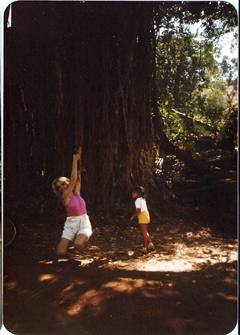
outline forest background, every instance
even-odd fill
[[[235,49],[237,42],[237,14],[233,6],[226,3],[176,2],[170,6],[168,2],[130,3],[126,5],[119,3],[59,3],[57,7],[49,3],[26,4],[28,11],[21,2],[12,5],[11,18],[11,27],[8,27],[9,9],[5,11],[4,126],[4,183],[6,204],[9,195],[15,194],[14,201],[23,201],[30,198],[33,207],[33,197],[38,199],[34,213],[50,213],[52,208],[51,182],[57,175],[70,175],[71,157],[76,147],[83,145],[83,156],[82,163],[86,171],[83,181],[84,196],[89,204],[100,205],[108,215],[110,211],[128,200],[131,189],[135,184],[142,184],[151,195],[150,185],[159,183],[158,163],[163,162],[167,155],[175,155],[191,168],[204,175],[210,174],[204,167],[195,146],[206,135],[215,144],[221,141],[236,146],[237,131],[237,107],[232,103],[237,91],[237,59],[224,57],[220,64],[217,59],[221,51],[218,42],[223,33],[231,31],[235,33]],[[192,33],[190,25],[201,21],[201,32]],[[157,195],[164,200],[162,184]],[[21,198],[16,197],[20,192]]]
[[[232,47],[237,49],[238,17],[235,7],[226,2],[57,2],[23,2],[19,1],[6,8],[4,15],[4,81],[3,146],[3,215],[13,221],[17,229],[17,235],[12,245],[4,250],[4,323],[11,332],[20,334],[76,332],[87,333],[146,333],[179,334],[223,334],[233,329],[236,323],[237,223],[237,140],[238,92],[237,59],[225,57],[219,61],[221,36],[230,31],[233,35]],[[83,145],[82,166],[84,170],[82,178],[82,194],[86,202],[94,233],[84,253],[69,258],[78,262],[53,263],[55,248],[61,234],[65,213],[55,198],[51,188],[51,181],[59,175],[69,176],[74,148]],[[138,252],[139,232],[128,220],[135,207],[131,199],[131,188],[137,184],[145,186],[151,218],[150,227],[156,249],[152,254],[142,255]],[[137,306],[147,305],[147,313],[142,315]],[[119,310],[121,299],[128,307],[127,311]],[[198,32],[191,28],[200,23]]]

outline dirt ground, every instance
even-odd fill
[[[139,228],[136,222],[126,224],[122,230],[120,219],[116,219],[116,224],[105,223],[100,217],[92,215],[93,235],[82,253],[71,252],[70,258],[55,260],[54,251],[62,230],[60,225],[53,225],[49,222],[40,222],[36,225],[22,224],[21,234],[12,245],[4,250],[4,305],[3,320],[6,328],[14,334],[48,334],[113,334],[204,335],[222,335],[230,333],[235,327],[237,320],[237,264],[238,256],[236,226],[236,162],[232,153],[224,156],[213,154],[208,153],[209,164],[222,171],[211,192],[206,185],[201,185],[195,177],[177,173],[172,177],[168,176],[174,190],[182,199],[181,213],[174,215],[170,212],[159,217],[152,216],[149,232],[155,245],[155,250],[145,255],[140,253],[141,239]]]

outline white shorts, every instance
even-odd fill
[[[67,217],[62,234],[62,238],[65,238],[71,241],[75,239],[77,235],[82,234],[86,235],[88,238],[92,235],[92,231],[91,224],[89,218],[87,214],[83,214],[85,215],[71,217]]]

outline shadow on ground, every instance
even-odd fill
[[[155,252],[145,255],[132,248],[132,242],[120,239],[117,235],[113,243],[103,250],[104,239],[96,232],[83,254],[72,253],[70,259],[55,260],[49,256],[48,246],[44,257],[44,244],[25,251],[20,243],[13,248],[6,250],[5,257],[4,300],[4,323],[7,329],[15,334],[144,334],[222,335],[229,333],[235,326],[237,318],[236,284],[237,248],[235,240],[212,236],[209,228],[193,231],[186,230],[184,235],[180,227],[175,227],[163,236],[161,229],[151,227],[156,245]],[[133,240],[138,231],[129,226]],[[183,242],[188,235],[188,244]],[[93,244],[98,240],[99,236],[98,246]],[[20,256],[17,250],[21,250]]]

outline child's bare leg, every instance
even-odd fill
[[[147,247],[148,249],[149,250],[154,250],[154,246],[150,237],[149,233],[147,231],[147,224],[140,224],[141,232],[142,230],[143,240],[143,248],[144,248],[143,252],[146,252]],[[148,247],[147,245],[148,243]]]
[[[146,248],[147,248],[148,237],[149,238],[151,238],[147,236],[147,224],[140,224],[140,228],[142,233],[143,239],[143,247]]]
[[[148,246],[148,250],[154,250],[155,248],[153,244],[149,234],[147,232],[147,238]]]
[[[152,243],[149,233],[147,233],[147,241],[149,244]]]

